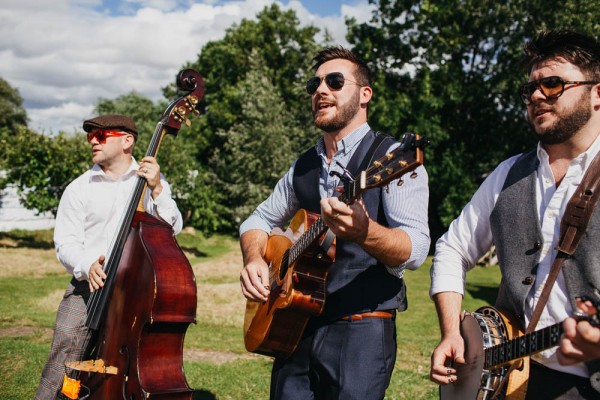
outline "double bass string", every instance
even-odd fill
[[[104,287],[97,290],[92,293],[87,306],[88,314],[86,324],[90,329],[97,330],[99,327],[104,309],[108,301],[111,285],[121,258],[123,248],[127,239],[138,204],[142,198],[144,189],[146,188],[146,182],[144,178],[138,176],[138,180],[135,185],[128,205],[122,218],[120,228],[113,240],[108,252],[108,256],[105,261],[104,270],[107,276]],[[163,125],[161,120],[157,125],[145,156],[152,156],[156,155],[162,138],[162,133]]]

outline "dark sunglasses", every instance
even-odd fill
[[[547,99],[555,99],[559,97],[563,94],[566,84],[574,84],[575,86],[600,83],[593,81],[565,81],[561,78],[557,76],[549,76],[551,77],[546,77],[539,80],[526,83],[526,84],[521,85],[519,92],[522,100],[528,106],[531,102],[531,97],[538,88]]]
[[[309,95],[313,95],[317,90],[323,80],[324,79],[327,86],[332,90],[341,90],[346,82],[347,81],[353,84],[357,84],[359,83],[344,78],[344,75],[340,72],[332,72],[322,77],[316,76],[309,79],[306,84],[306,90]]]
[[[125,136],[129,133],[125,133],[107,130],[95,130],[87,133],[87,138],[88,142],[91,142],[93,138],[96,138],[99,143],[103,144],[106,142],[106,138],[108,137],[117,136]]]

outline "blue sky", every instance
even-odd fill
[[[355,17],[360,23],[370,19],[372,9],[365,0],[109,0],[2,0],[0,32],[0,76],[21,93],[29,119],[29,127],[39,132],[54,134],[60,131],[68,133],[81,130],[81,121],[93,116],[93,109],[100,98],[111,99],[134,91],[155,101],[162,97],[161,88],[173,82],[178,71],[184,64],[197,60],[198,52],[207,42],[222,38],[227,28],[244,18],[251,19],[269,4],[276,3],[285,10],[294,10],[301,25],[313,25],[329,32],[337,44],[347,45],[345,17]]]
[[[298,0],[310,13],[321,16],[341,15],[341,8],[342,4],[353,5],[361,2],[360,1],[348,0]],[[151,2],[138,1],[108,0],[104,0],[96,8],[98,11],[109,10],[112,15],[121,15],[124,13],[129,13],[139,8],[141,4],[151,4]],[[240,0],[206,0],[204,1],[194,1],[197,3],[203,3],[215,5],[223,5],[230,3],[238,2]],[[179,7],[185,6],[190,1],[175,0],[167,3],[175,4]],[[291,0],[281,0],[280,2],[285,5],[289,4]]]

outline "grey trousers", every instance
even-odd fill
[[[65,362],[84,360],[92,343],[93,332],[84,325],[87,315],[86,302],[90,294],[87,281],[79,282],[74,279],[68,285],[58,309],[53,338],[49,356],[42,373],[35,400],[48,400],[55,399],[62,387],[63,379],[66,371]]]

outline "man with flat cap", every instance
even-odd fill
[[[138,163],[134,160],[132,153],[138,134],[134,121],[129,117],[121,115],[104,115],[84,121],[83,127],[91,147],[93,167],[70,183],[63,194],[57,212],[54,237],[57,258],[73,277],[69,284],[58,309],[53,340],[48,360],[43,371],[35,399],[54,399],[61,390],[65,371],[65,362],[85,360],[93,343],[93,332],[84,325],[87,316],[86,302],[92,292],[102,287],[106,277],[102,266],[114,235],[118,230],[120,221],[139,176],[147,181],[147,190],[143,200],[146,211],[172,225],[175,235],[182,229],[182,217],[171,195],[170,187],[161,174],[159,165],[153,157],[146,156]]]

